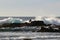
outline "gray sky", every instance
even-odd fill
[[[0,0],[0,16],[60,16],[60,0]]]

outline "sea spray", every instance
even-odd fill
[[[59,19],[55,17],[42,17],[38,16],[38,18],[37,16],[35,20],[40,21],[44,21],[45,24],[51,24],[56,25],[60,25],[60,19]]]

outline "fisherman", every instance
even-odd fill
[[[31,20],[30,18],[29,22],[33,21]]]

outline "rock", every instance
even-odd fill
[[[27,39],[22,39],[25,40],[33,40],[31,39],[25,38]]]

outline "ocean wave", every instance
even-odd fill
[[[39,20],[44,21],[45,24],[51,24],[60,25],[60,19],[59,19],[55,17],[38,17],[40,16],[36,17],[35,21],[36,20]]]

